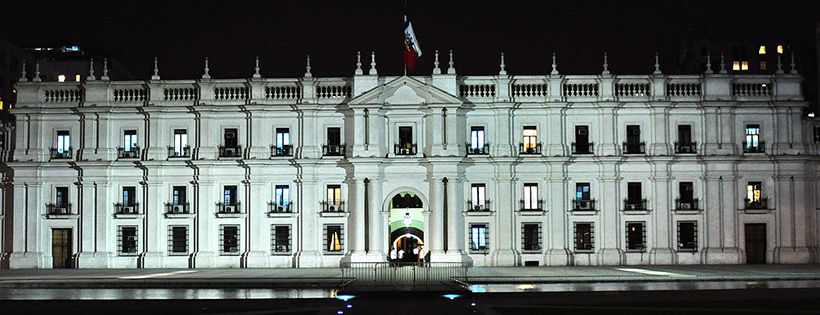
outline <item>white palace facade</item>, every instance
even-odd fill
[[[206,65],[201,79],[161,80],[155,63],[154,77],[145,81],[110,81],[106,72],[92,73],[82,82],[42,82],[37,74],[23,76],[17,84],[16,125],[7,128],[0,232],[6,265],[11,268],[206,268],[336,267],[348,262],[380,262],[390,259],[391,248],[406,250],[406,261],[415,246],[423,245],[432,262],[461,262],[470,266],[798,263],[818,262],[818,195],[818,121],[808,115],[799,76],[793,66],[772,75],[729,74],[719,62],[701,75],[666,75],[656,65],[654,74],[618,75],[608,72],[605,58],[601,75],[567,75],[558,73],[554,56],[549,74],[512,75],[505,72],[503,54],[498,75],[466,76],[457,74],[450,55],[447,70],[440,69],[437,52],[435,68],[429,76],[379,76],[373,60],[365,72],[359,61],[350,77],[313,77],[308,69],[301,78],[261,78],[257,61],[256,73],[249,79],[212,79]]]

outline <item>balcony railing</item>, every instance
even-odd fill
[[[139,212],[139,203],[134,202],[126,203],[118,202],[114,204],[115,212],[117,214],[138,214]]]
[[[172,146],[168,146],[168,157],[171,158],[189,158],[190,156],[190,146],[186,145],[178,149]]]
[[[219,146],[219,157],[222,158],[236,158],[241,157],[242,153],[242,150],[240,145],[235,145],[237,146]]]
[[[746,142],[747,141],[743,141],[743,152],[746,153],[765,153],[765,141],[759,141],[755,144]]]
[[[181,202],[174,204],[176,203],[167,202],[169,203],[165,203],[166,211],[167,214],[189,214],[190,212],[190,204],[187,202]]]
[[[540,143],[526,145],[526,147],[524,143],[519,143],[519,154],[522,155],[540,155],[542,152],[542,144]]]
[[[574,199],[573,202],[573,211],[593,211],[597,208],[595,206],[596,200],[592,199]]]
[[[345,156],[346,152],[346,148],[344,144],[333,144],[329,145],[322,145],[322,152],[323,156]]]
[[[684,200],[676,197],[675,202],[675,210],[695,210],[699,209],[699,202],[698,198],[691,199],[689,200]]]
[[[323,212],[344,212],[344,201],[330,201],[332,202],[325,201],[321,201],[322,209]]]
[[[763,210],[768,209],[768,198],[760,198],[757,200],[751,200],[747,198],[744,198],[745,209],[750,210]]]
[[[415,143],[406,143],[402,144],[394,144],[394,154],[397,155],[416,155],[417,153],[417,144]]]
[[[271,151],[271,157],[288,157],[293,155],[292,149],[292,145],[284,145],[280,146],[274,145],[270,147]]]
[[[53,203],[48,203],[47,205],[46,203],[46,208],[47,214],[52,215],[65,215],[72,214],[71,209],[72,211],[72,204],[70,203],[57,204]]]
[[[140,147],[138,146],[133,146],[127,149],[123,147],[118,147],[117,150],[117,155],[119,159],[135,159],[140,157]]]
[[[490,200],[483,200],[483,202],[479,201],[467,200],[467,211],[471,212],[475,212],[490,211],[489,204],[490,206]]]
[[[645,154],[646,150],[645,149],[645,142],[641,141],[643,142],[636,143],[630,142],[623,142],[623,153],[626,154]]]
[[[697,152],[697,143],[695,142],[679,142],[675,141],[674,144],[675,153],[678,154],[696,154]]]
[[[291,213],[291,204],[290,202],[284,203],[278,203],[273,201],[269,201],[271,202],[268,202],[268,212],[271,213]]]
[[[529,206],[526,204],[524,199],[520,199],[520,207],[521,211],[542,211],[543,209],[543,200],[539,199],[534,202],[530,202]]]
[[[489,154],[489,150],[490,144],[488,143],[474,145],[471,143],[466,143],[467,153],[467,155],[487,155]]]
[[[217,213],[224,214],[235,214],[240,213],[241,207],[240,209],[241,204],[238,200],[234,202],[229,203],[221,202],[217,202]]]
[[[586,143],[578,143],[573,142],[571,145],[572,154],[580,155],[583,154],[592,154],[594,149],[594,143],[590,142]]]
[[[71,159],[72,157],[72,153],[73,151],[71,147],[67,147],[69,148],[60,151],[56,148],[50,148],[49,151],[50,155],[50,159],[55,160],[67,159]]]
[[[626,211],[643,210],[647,210],[647,199],[643,198],[645,199],[636,200],[624,199],[624,210]]]

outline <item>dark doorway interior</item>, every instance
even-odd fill
[[[59,268],[72,268],[72,256],[73,252],[72,243],[72,230],[67,228],[60,228],[58,229],[52,229],[52,251],[53,263],[52,267],[56,269]]]
[[[766,264],[766,259],[767,244],[766,239],[766,223],[750,223],[745,225],[745,240],[746,262],[748,264]]]

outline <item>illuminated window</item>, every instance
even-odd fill
[[[741,70],[744,71],[749,70],[749,65],[748,61],[742,61],[741,64]]]
[[[75,82],[80,82],[81,78],[79,74],[75,75]]]
[[[746,198],[750,202],[759,202],[761,201],[762,189],[762,183],[760,182],[748,182],[747,187],[747,194]]]
[[[328,211],[341,211],[341,186],[339,185],[328,185],[326,191],[326,201],[328,205]]]
[[[471,224],[469,229],[470,249],[472,251],[487,251],[489,248],[489,239],[488,224]]]
[[[783,50],[783,45],[778,45],[777,48],[777,53],[779,54],[783,54],[784,48]]]
[[[524,126],[523,133],[523,144],[525,152],[532,152],[536,149],[537,143],[537,134],[538,134],[536,126]]]
[[[736,71],[740,70],[740,62],[738,61],[733,61],[732,66],[732,70]]]
[[[761,55],[765,55],[766,53],[766,47],[763,45],[762,44],[759,48],[758,54],[759,53]]]
[[[59,75],[58,76],[58,82],[65,82],[65,75],[61,75],[63,74]]]
[[[761,71],[763,71],[767,70],[767,66],[766,61],[760,61],[759,63],[759,67]]]
[[[344,237],[342,227],[342,225],[325,225],[324,228],[325,232],[324,243],[324,249],[328,252],[341,252],[344,247]]]
[[[523,202],[523,210],[539,210],[540,206],[538,200],[538,187],[537,183],[525,183],[523,193],[524,197]]]

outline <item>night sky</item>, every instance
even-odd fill
[[[164,79],[197,78],[201,75],[204,56],[210,57],[210,73],[215,78],[247,78],[252,74],[254,56],[261,56],[263,77],[295,77],[304,74],[304,53],[311,53],[314,76],[347,76],[353,73],[356,50],[376,51],[379,74],[401,74],[403,0],[381,1],[219,1],[109,1],[93,4],[77,1],[24,1],[2,0],[0,4],[0,37],[24,47],[78,44],[85,49],[107,52],[118,59],[138,77],[148,79],[154,55],[160,59],[160,73]],[[459,74],[493,74],[498,72],[499,52],[505,51],[509,74],[543,74],[549,71],[551,52],[557,52],[561,73],[585,74],[601,72],[602,51],[608,51],[612,73],[651,73],[654,52],[660,52],[662,69],[675,73],[681,40],[688,29],[701,28],[716,36],[783,38],[806,47],[809,56],[815,56],[813,36],[815,25],[820,19],[820,1],[769,1],[764,5],[757,1],[494,1],[431,1],[407,0],[407,6],[424,54],[414,74],[430,74],[434,50],[454,49]]]

